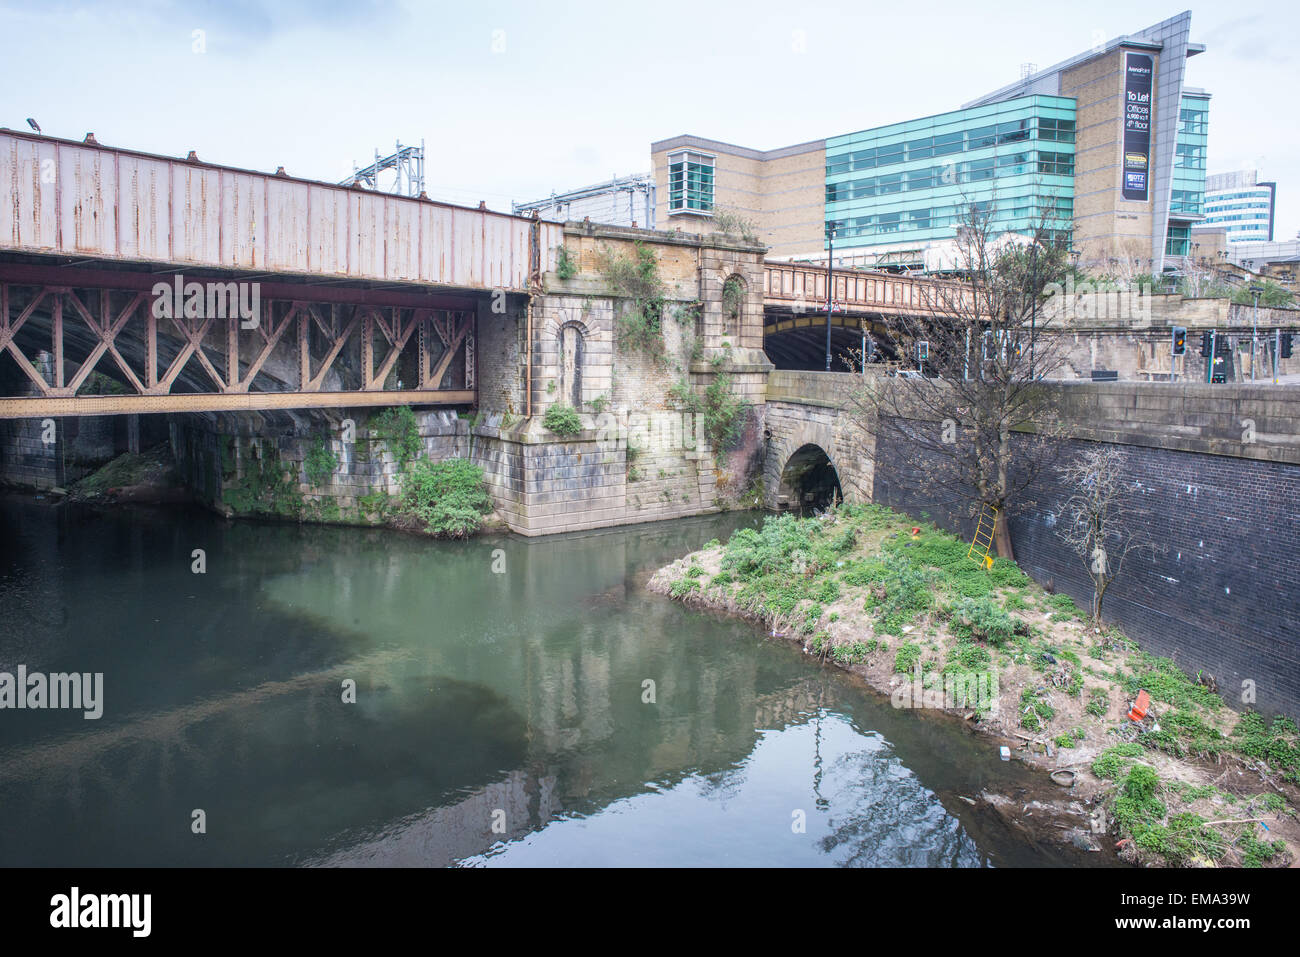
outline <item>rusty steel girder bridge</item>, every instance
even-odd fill
[[[863,335],[871,335],[884,354],[894,359],[900,320],[950,311],[968,296],[960,283],[940,278],[841,268],[829,271],[825,265],[770,261],[764,264],[764,349],[779,368],[818,370],[823,365],[826,345],[825,332],[828,322],[828,278],[831,283],[829,299],[832,356],[859,351]]]
[[[491,297],[536,292],[563,239],[559,224],[324,183],[203,163],[194,155],[178,159],[0,129],[0,180],[11,193],[0,205],[0,417],[476,403],[476,322],[479,305]]]

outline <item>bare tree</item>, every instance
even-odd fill
[[[1123,478],[1127,457],[1121,450],[1108,446],[1095,446],[1059,469],[1062,480],[1071,493],[1057,515],[1057,533],[1071,550],[1082,558],[1092,579],[1094,592],[1090,617],[1099,621],[1106,589],[1120,573],[1125,559],[1131,552],[1148,552],[1153,558],[1158,548],[1147,532],[1150,521],[1139,506],[1135,486]]]
[[[891,376],[867,376],[851,404],[861,424],[881,438],[892,434],[891,450],[905,469],[921,477],[914,504],[944,505],[974,514],[987,504],[999,510],[994,539],[999,556],[1015,558],[1007,522],[1011,512],[1030,504],[1022,494],[1056,458],[1059,430],[1049,391],[1042,385],[1063,363],[1063,336],[1055,334],[1062,320],[1042,308],[1050,285],[1065,278],[1069,252],[1056,239],[1054,210],[1045,210],[1030,235],[994,234],[992,204],[964,204],[956,239],[956,265],[952,278],[916,286],[921,298],[910,315],[894,321],[895,350],[914,370]]]

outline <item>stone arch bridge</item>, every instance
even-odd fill
[[[858,426],[851,413],[851,396],[861,377],[850,373],[777,371],[770,373],[767,389],[764,471],[765,505],[773,509],[823,507],[838,499],[865,503],[873,498],[873,438]]]

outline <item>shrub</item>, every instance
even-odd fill
[[[1098,717],[1105,717],[1107,713],[1109,704],[1108,697],[1105,691],[1098,689],[1093,689],[1089,695],[1089,700],[1084,710],[1089,714]]]
[[[1056,714],[1054,707],[1048,702],[1040,697],[1038,692],[1027,687],[1022,693],[1020,705],[1020,726],[1032,731],[1041,731]]]
[[[464,459],[450,459],[436,464],[420,458],[403,481],[401,505],[404,516],[421,524],[426,532],[442,537],[463,538],[475,533],[481,526],[482,517],[491,511],[492,504],[483,481],[483,472],[480,467]]]
[[[1123,759],[1136,757],[1142,754],[1142,747],[1136,743],[1126,742],[1107,749],[1100,754],[1094,761],[1091,766],[1092,773],[1100,778],[1116,778],[1122,770],[1126,763]]]
[[[895,654],[894,672],[906,674],[912,672],[920,658],[921,652],[920,646],[912,643],[904,643]]]
[[[581,432],[583,428],[581,420],[577,412],[569,404],[557,403],[548,408],[543,420],[544,427],[557,435],[572,435]]]
[[[977,639],[986,641],[999,647],[1011,640],[1016,634],[1018,621],[988,598],[974,598],[964,597],[950,609],[951,622],[950,627],[953,634],[961,639]]]
[[[1282,775],[1283,779],[1295,783],[1300,781],[1300,743],[1297,739],[1297,725],[1287,717],[1277,716],[1270,725],[1266,725],[1263,716],[1256,712],[1244,713],[1232,733],[1233,745],[1242,753],[1263,761]]]

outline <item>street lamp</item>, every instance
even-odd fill
[[[1252,339],[1251,348],[1251,377],[1252,383],[1256,378],[1256,354],[1257,332],[1257,319],[1258,301],[1260,296],[1264,291],[1263,287],[1256,285],[1250,285],[1249,290],[1253,297]]]

